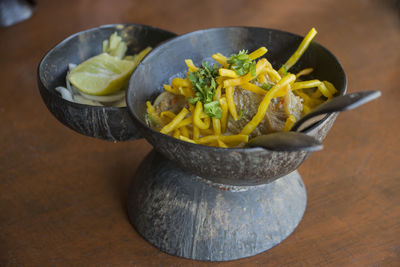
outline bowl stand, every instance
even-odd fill
[[[251,256],[267,250],[278,244],[291,234],[301,220],[306,208],[306,191],[300,175],[295,171],[268,184],[252,186],[236,186],[216,184],[186,171],[153,150],[140,165],[129,189],[128,208],[129,219],[137,231],[150,243],[166,253],[186,258],[207,261],[227,261]]]

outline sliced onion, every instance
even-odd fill
[[[61,94],[62,98],[71,102],[74,102],[72,94],[67,88],[60,86],[56,87],[55,90]]]
[[[153,106],[158,106],[162,100],[170,94],[168,91],[165,91],[163,92],[157,96],[157,97],[154,101]]]
[[[102,104],[96,101],[89,100],[79,95],[74,95],[74,102],[87,105],[98,106],[103,106]]]
[[[89,95],[79,91],[79,94],[86,98],[87,99],[102,102],[115,102],[120,100],[124,98],[125,96],[125,90],[122,90],[115,93],[109,95],[103,96],[99,96]]]

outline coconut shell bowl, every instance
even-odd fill
[[[94,106],[71,102],[62,98],[59,93],[54,89],[58,86],[66,86],[66,76],[69,63],[78,64],[102,52],[102,44],[103,40],[107,40],[116,31],[128,45],[127,55],[137,54],[142,50],[149,46],[154,48],[158,44],[166,40],[175,36],[176,34],[150,26],[134,24],[115,24],[113,25],[106,25],[76,33],[62,41],[52,48],[43,58],[39,64],[38,69],[38,84],[42,98],[50,112],[63,124],[73,130],[81,134],[88,136],[110,141],[123,141],[138,138],[138,132],[130,117],[127,107],[116,107]]]
[[[76,131],[86,135],[109,140],[107,132],[120,133],[121,128],[130,128],[120,136],[112,134],[114,139],[121,140],[144,138],[155,147],[146,157],[137,170],[131,183],[127,205],[129,219],[136,230],[150,243],[166,253],[191,259],[209,261],[227,261],[251,256],[265,251],[280,243],[291,234],[300,222],[305,211],[307,198],[304,183],[296,169],[312,152],[307,151],[285,152],[268,150],[260,147],[220,148],[188,143],[160,133],[150,128],[146,123],[146,101],[152,101],[163,91],[163,84],[168,84],[173,76],[188,71],[184,59],[192,59],[196,66],[205,61],[213,62],[211,55],[218,52],[228,56],[244,49],[253,51],[262,46],[268,47],[267,59],[278,69],[297,48],[303,37],[290,33],[272,29],[249,27],[231,27],[202,30],[175,37],[156,46],[137,67],[131,76],[126,94],[129,116],[123,111],[123,121],[118,109],[118,117],[111,117],[100,108],[71,103],[62,99],[51,89],[64,82],[67,63],[81,61],[100,52],[101,48],[96,51],[89,49],[108,37],[115,29],[97,28],[90,42],[78,35],[92,35],[89,31],[76,34],[60,43],[47,54],[39,65],[38,74],[39,86],[45,103],[57,119]],[[346,93],[346,76],[336,57],[325,48],[313,41],[300,60],[290,71],[294,73],[304,68],[315,68],[309,78],[331,81],[338,90],[338,96]],[[324,139],[338,116],[332,112],[304,132],[320,141]],[[137,43],[140,49],[148,45],[139,43],[147,38],[155,44],[173,36],[173,34],[151,28]],[[99,121],[94,126],[92,116]]]

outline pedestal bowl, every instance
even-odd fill
[[[152,101],[163,89],[163,84],[168,84],[171,77],[187,71],[184,59],[192,59],[197,66],[204,60],[212,62],[211,55],[218,52],[228,56],[244,49],[253,51],[262,46],[268,47],[267,58],[275,68],[280,67],[298,47],[303,37],[291,33],[270,29],[250,27],[228,27],[196,31],[175,38],[157,47],[141,63],[134,72],[130,81],[127,94],[127,103],[133,119],[142,136],[154,146],[155,152],[148,156],[139,169],[132,183],[128,205],[128,211],[131,222],[140,234],[153,245],[170,254],[198,260],[223,261],[250,256],[266,250],[279,243],[293,231],[302,218],[306,204],[306,192],[300,176],[296,169],[312,152],[287,152],[271,151],[261,148],[218,148],[189,143],[155,131],[146,125],[146,101]],[[290,71],[295,73],[304,68],[315,68],[310,78],[331,81],[339,91],[337,95],[343,95],[346,91],[346,76],[337,58],[319,43],[312,42],[300,61]],[[330,114],[305,132],[321,141],[325,138],[335,119],[338,114]]]
[[[81,134],[88,136],[111,141],[123,141],[138,138],[138,132],[129,115],[127,107],[110,107],[94,106],[70,102],[62,98],[59,93],[54,89],[58,86],[65,86],[65,79],[67,72],[69,63],[78,64],[93,56],[100,54],[102,50],[102,42],[110,37],[115,31],[121,36],[128,45],[128,49],[127,54],[136,54],[148,46],[155,47],[160,43],[177,35],[170,32],[150,26],[135,24],[115,24],[113,25],[106,25],[76,33],[62,41],[48,51],[39,64],[37,74],[38,85],[42,97],[49,111],[62,123],[71,129]]]

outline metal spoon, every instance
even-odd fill
[[[323,145],[316,139],[300,131],[303,131],[316,123],[315,118],[322,115],[324,116],[329,113],[350,110],[375,99],[381,95],[381,91],[362,91],[336,97],[322,104],[313,110],[293,125],[290,132],[278,132],[259,136],[252,139],[248,142],[246,146],[251,147],[261,147],[275,151],[285,151],[289,152],[296,151],[317,151],[322,149]]]
[[[298,132],[276,132],[269,134],[258,136],[250,140],[246,145],[248,147],[262,147],[274,151],[292,152],[297,151],[317,151],[322,149],[323,145],[315,138],[304,133]]]
[[[381,92],[377,90],[373,90],[371,91],[365,91],[357,92],[349,94],[342,96],[335,97],[328,101],[320,105],[303,117],[292,126],[291,131],[303,131],[310,127],[320,120],[320,117],[316,120],[314,119],[318,116],[325,115],[329,113],[335,112],[339,112],[356,108],[360,106],[381,96]]]

